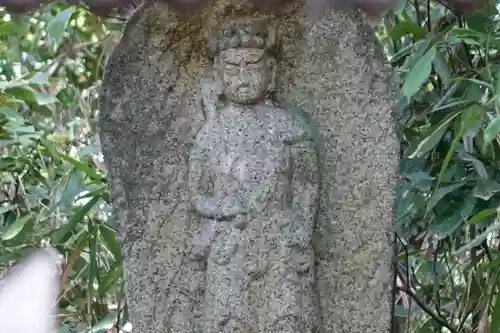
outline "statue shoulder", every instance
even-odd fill
[[[289,141],[292,143],[302,141],[315,141],[315,133],[311,118],[305,111],[297,107],[281,104],[275,106],[270,112],[275,121],[279,126],[284,135],[284,140]]]

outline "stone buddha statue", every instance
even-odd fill
[[[277,45],[276,30],[265,22],[248,20],[223,26],[209,46],[213,62],[213,80],[206,80],[210,86],[201,88],[205,99],[205,109],[209,112],[205,123],[198,133],[189,157],[189,181],[193,211],[199,217],[200,225],[192,240],[190,259],[206,262],[206,274],[200,326],[203,333],[233,332],[238,333],[301,333],[317,331],[316,298],[314,290],[314,255],[311,240],[318,208],[319,192],[319,173],[317,149],[312,127],[300,111],[282,108],[272,98],[275,82]]]

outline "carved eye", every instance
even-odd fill
[[[258,62],[254,63],[250,63],[246,65],[247,68],[251,70],[258,70],[264,68],[264,62]]]

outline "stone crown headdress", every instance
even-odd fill
[[[267,22],[267,20],[251,20],[247,21],[239,21],[230,23],[220,28],[218,34],[210,40],[208,48],[211,58],[217,56],[220,52],[228,49],[241,47],[262,49],[272,56],[276,56],[277,47],[276,36],[276,29]]]

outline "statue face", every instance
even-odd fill
[[[228,100],[234,103],[241,104],[253,104],[258,102],[263,99],[268,91],[271,76],[269,62],[264,50],[260,49],[242,48],[236,48],[223,51],[220,54],[220,70],[224,86],[224,91]]]

